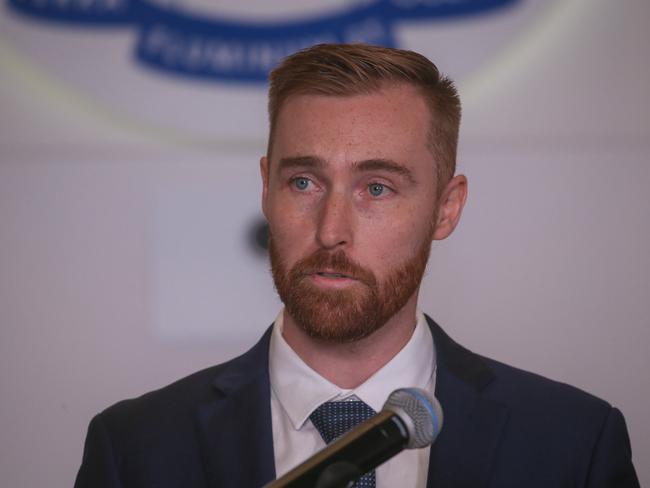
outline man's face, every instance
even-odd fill
[[[415,307],[418,289],[427,261],[436,221],[436,191],[435,162],[427,144],[431,116],[422,96],[408,84],[385,88],[373,94],[344,97],[301,95],[289,97],[278,116],[271,162],[263,158],[261,163],[264,182],[263,207],[270,226],[270,257],[275,284],[289,314],[300,328],[314,338],[337,343],[350,342],[370,335],[405,306]]]

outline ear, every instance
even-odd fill
[[[442,240],[448,237],[454,230],[459,221],[467,198],[468,190],[467,178],[463,175],[457,175],[450,180],[440,197],[438,204],[438,211],[436,225],[433,236],[433,240]]]
[[[268,219],[268,215],[267,211],[268,203],[267,201],[269,192],[268,190],[269,184],[269,162],[267,156],[262,156],[260,160],[260,170],[262,181],[262,211],[264,215]]]

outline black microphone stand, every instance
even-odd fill
[[[356,480],[364,474],[358,466],[350,462],[340,461],[332,464],[324,470],[319,477],[317,482],[314,488],[351,488]]]

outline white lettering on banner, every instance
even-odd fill
[[[247,44],[216,38],[208,38],[195,36],[189,37],[177,35],[164,25],[157,25],[146,31],[142,45],[148,55],[161,59],[167,66],[179,69],[201,69],[212,68],[222,70],[244,69],[251,70],[268,70],[288,54],[307,45],[337,41],[327,33],[317,36],[312,36],[277,42],[255,42]],[[360,26],[368,31],[368,24]]]

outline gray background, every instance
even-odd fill
[[[86,426],[93,414],[120,399],[136,395],[233,356],[248,348],[272,320],[279,309],[264,258],[250,253],[245,232],[259,216],[258,159],[264,148],[264,92],[242,89],[258,123],[240,138],[191,138],[153,128],[93,102],[11,42],[8,28],[34,39],[35,24],[3,14],[0,38],[0,485],[8,487],[71,486],[80,461]],[[621,408],[628,422],[636,467],[643,485],[650,483],[650,424],[644,419],[650,409],[650,200],[650,89],[650,3],[644,0],[576,0],[539,14],[544,17],[474,72],[459,76],[465,107],[459,166],[470,180],[470,198],[461,226],[449,240],[436,244],[421,295],[421,307],[439,321],[455,339],[477,352],[585,389]],[[476,30],[480,42],[484,25],[476,18],[455,27]],[[244,115],[217,109],[211,115],[225,123]],[[65,41],[70,32],[52,26],[45,35]],[[404,32],[405,47],[418,47],[417,31]],[[196,91],[220,90],[197,85]],[[495,17],[484,22],[508,22]],[[73,34],[89,39],[89,32]]]

